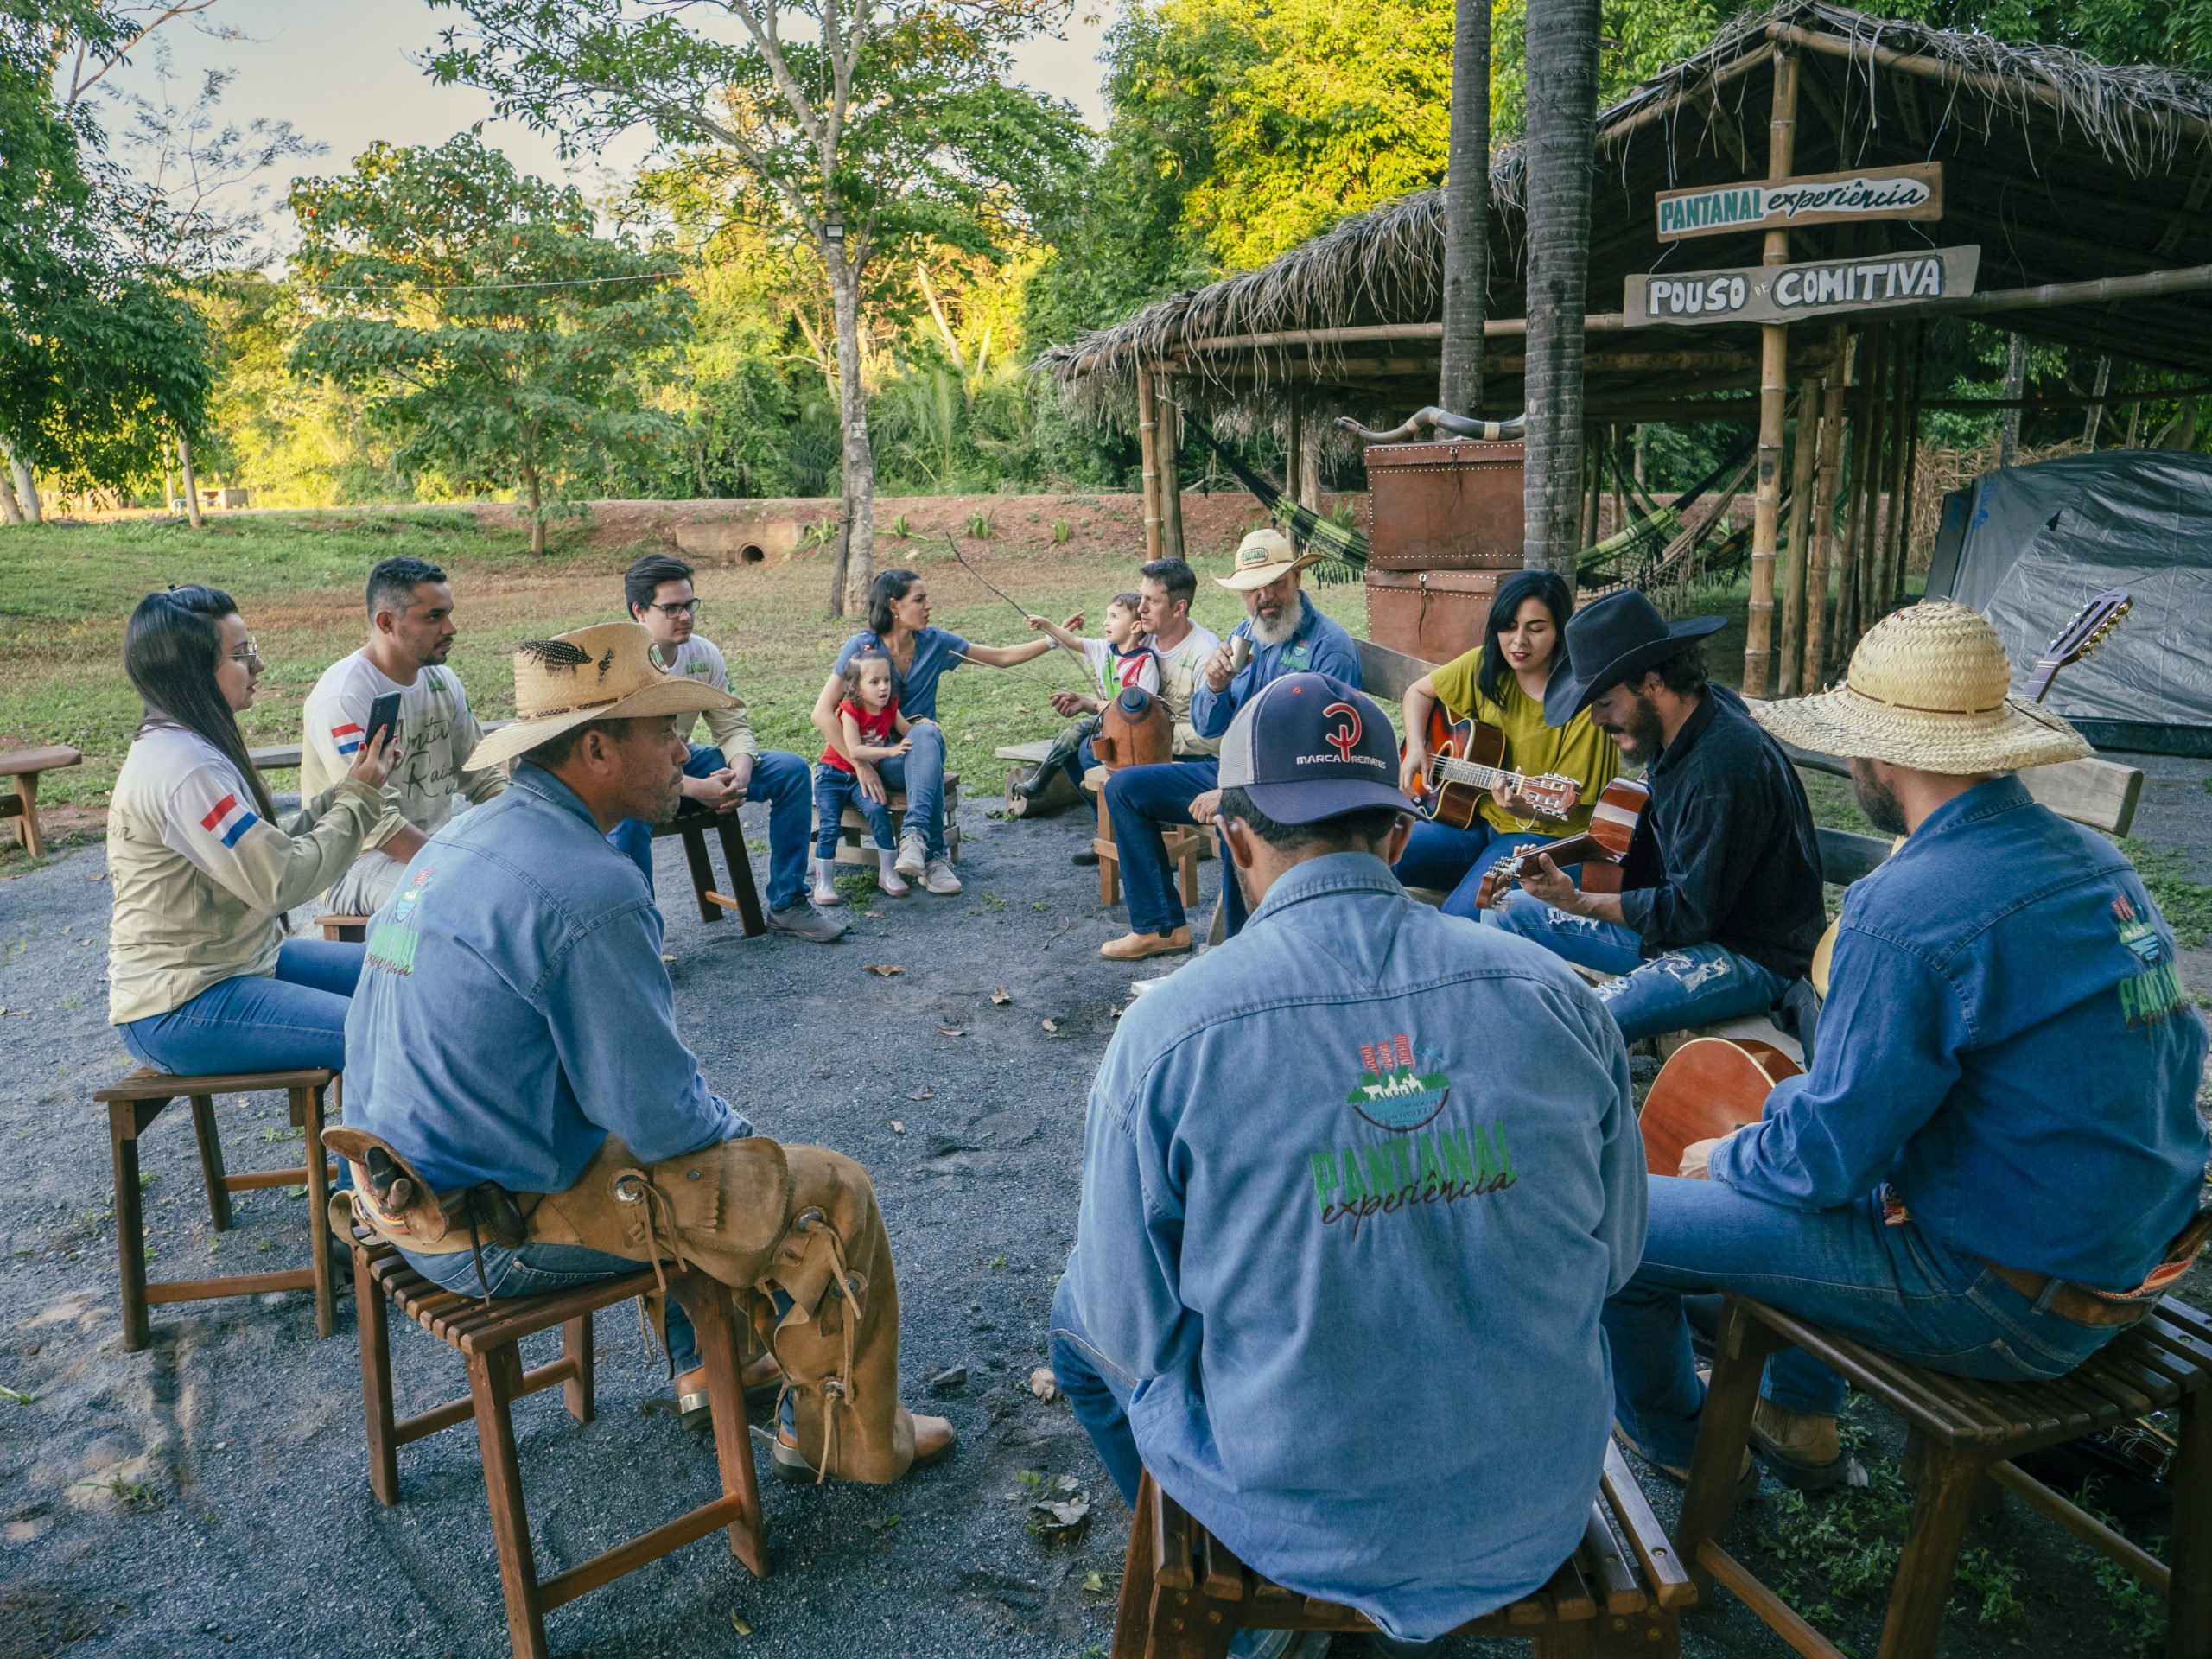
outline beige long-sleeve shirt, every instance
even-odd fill
[[[653,647],[654,660],[669,673],[693,679],[733,696],[725,658],[711,642],[694,633],[677,648],[672,660],[662,660],[660,646]],[[760,746],[741,698],[731,708],[707,711],[702,716],[713,743],[728,761],[739,755],[759,756]]]
[[[159,725],[139,733],[119,772],[109,808],[107,845],[112,906],[109,957],[111,1021],[118,1024],[171,1012],[226,978],[272,974],[284,935],[283,915],[326,887],[350,864],[385,804],[378,791],[348,778],[309,803],[283,828],[261,818],[246,781],[218,748],[188,728]]]

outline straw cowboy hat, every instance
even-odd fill
[[[1827,692],[1794,700],[1751,705],[1756,719],[1779,740],[1846,758],[1864,758],[1953,777],[1997,773],[2089,756],[2093,748],[2066,721],[2050,711],[2009,695],[2012,665],[1997,632],[1983,616],[1955,602],[1936,600],[1894,613],[1866,633],[1853,651],[1844,683]]]
[[[523,641],[513,655],[517,716],[512,723],[482,738],[464,765],[471,772],[505,763],[577,725],[594,721],[696,713],[738,706],[737,698],[684,676],[669,675],[653,664],[647,630],[626,620],[583,628],[548,639]]]
[[[1264,587],[1288,573],[1319,561],[1321,554],[1297,555],[1289,539],[1279,530],[1263,527],[1246,534],[1236,551],[1234,573],[1229,577],[1215,579],[1218,586],[1243,593]]]

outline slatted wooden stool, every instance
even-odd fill
[[[1987,1382],[1945,1375],[1900,1360],[1752,1300],[1729,1298],[1716,1340],[1716,1360],[1675,1541],[1702,1591],[1718,1580],[1802,1655],[1836,1659],[1840,1651],[1721,1547],[1765,1359],[1777,1349],[1798,1346],[1905,1418],[1909,1429],[1906,1472],[1916,1493],[1910,1529],[1891,1592],[1879,1659],[1920,1659],[1934,1655],[1964,1532],[1986,1480],[2013,1493],[2169,1597],[2168,1653],[2173,1659],[2212,1657],[2212,1319],[2169,1297],[2068,1376],[2050,1381]],[[2170,1476],[2174,1498],[2171,1564],[2168,1566],[2018,1468],[2012,1459],[2179,1403],[2180,1444]]]
[[[759,937],[766,932],[766,926],[741,827],[734,811],[717,813],[683,812],[669,821],[654,825],[651,835],[653,840],[677,837],[682,840],[702,922],[725,920],[725,912],[733,909],[741,915],[745,937]],[[734,893],[726,894],[715,890],[707,839],[710,828],[719,837]]]
[[[444,1289],[416,1271],[399,1253],[357,1225],[352,1241],[371,1485],[383,1504],[398,1503],[397,1447],[474,1418],[512,1648],[518,1659],[545,1659],[545,1613],[725,1527],[732,1551],[758,1578],[769,1573],[764,1524],[741,1389],[739,1347],[728,1288],[696,1272],[671,1273],[670,1288],[692,1319],[705,1365],[721,1496],[622,1544],[541,1580],[530,1538],[512,1414],[515,1400],[559,1383],[568,1411],[582,1423],[595,1414],[593,1314],[657,1288],[652,1269],[545,1294],[482,1300]],[[386,1296],[400,1313],[457,1350],[466,1363],[469,1395],[405,1419],[394,1418]],[[524,1338],[558,1326],[563,1333],[561,1358],[525,1372],[518,1346]]]
[[[1669,1659],[1679,1653],[1681,1612],[1696,1599],[1693,1586],[1621,1455],[1609,1444],[1600,1488],[1592,1503],[1583,1542],[1538,1592],[1459,1628],[1453,1635],[1524,1638],[1533,1643],[1535,1659],[1581,1659],[1635,1655]],[[1111,1659],[1219,1659],[1237,1629],[1310,1630],[1346,1633],[1372,1632],[1376,1627],[1349,1607],[1307,1598],[1258,1577],[1159,1488],[1147,1471],[1141,1482],[1111,1649]]]
[[[874,868],[878,863],[871,830],[865,817],[855,807],[848,804],[841,815],[838,840],[833,862]],[[942,780],[947,857],[956,865],[959,862],[962,837],[957,818],[960,779],[958,773],[947,772]],[[887,802],[892,816],[894,845],[904,829],[907,802],[904,791],[892,791]],[[818,817],[815,822],[816,835],[819,833]]]
[[[188,1076],[141,1071],[93,1095],[108,1108],[115,1183],[114,1208],[119,1256],[124,1347],[137,1351],[151,1342],[148,1306],[313,1287],[319,1338],[329,1336],[333,1325],[334,1279],[321,1220],[332,1171],[322,1149],[324,1097],[338,1074],[316,1068],[266,1073]],[[297,1185],[307,1186],[312,1265],[281,1271],[154,1283],[147,1282],[138,1139],[165,1108],[177,1099],[189,1100],[213,1227],[219,1233],[232,1227],[232,1192]],[[291,1124],[306,1131],[305,1160],[302,1167],[235,1175],[226,1173],[214,1111],[215,1096],[275,1091],[288,1094]]]
[[[367,916],[331,912],[315,917],[315,925],[321,930],[325,942],[365,942],[367,928],[373,918]]]
[[[1098,859],[1100,905],[1110,908],[1122,903],[1118,853],[1105,793],[1108,768],[1096,765],[1085,772],[1084,784],[1096,798],[1097,828],[1092,849]],[[1163,843],[1168,858],[1178,868],[1182,903],[1187,909],[1198,904],[1198,863],[1214,855],[1214,834],[1194,824],[1187,826],[1161,825]]]

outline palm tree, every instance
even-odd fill
[[[1599,0],[1529,0],[1526,15],[1527,128],[1525,139],[1528,237],[1525,507],[1524,565],[1553,568],[1572,581],[1580,545],[1583,435],[1583,366],[1596,99]]]
[[[1487,226],[1490,120],[1491,0],[1456,0],[1447,174],[1443,193],[1445,247],[1442,317],[1444,329],[1438,404],[1455,414],[1480,416],[1487,272]]]

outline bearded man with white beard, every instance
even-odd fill
[[[1259,690],[1282,675],[1302,672],[1325,674],[1356,689],[1362,683],[1357,645],[1343,626],[1321,613],[1301,591],[1300,572],[1319,556],[1298,554],[1281,531],[1262,528],[1246,535],[1236,551],[1234,572],[1216,583],[1242,594],[1248,614],[1205,664],[1189,705],[1192,727],[1200,738],[1218,739]],[[1101,955],[1117,961],[1189,951],[1191,933],[1166,852],[1161,826],[1166,823],[1213,824],[1219,799],[1217,762],[1212,757],[1192,757],[1160,765],[1123,767],[1109,775],[1104,791],[1129,915],[1130,932],[1101,945]],[[1228,931],[1232,935],[1243,925],[1246,906],[1234,880],[1224,880]]]

